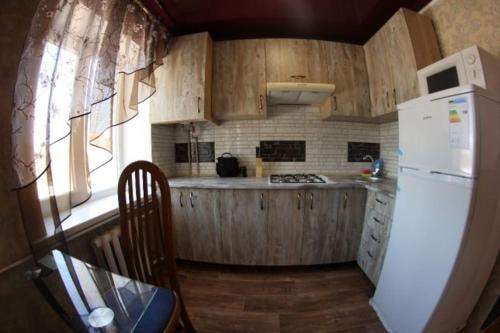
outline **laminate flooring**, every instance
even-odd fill
[[[354,263],[307,267],[247,267],[203,264],[181,261],[178,265],[178,274],[187,308],[192,321],[198,333],[260,332],[258,333],[293,332],[369,332],[374,333],[385,332],[375,313],[368,303],[369,299],[373,294],[374,288],[367,278]]]

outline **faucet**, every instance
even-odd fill
[[[368,155],[365,155],[362,159],[363,161],[370,160],[371,164],[371,168],[372,174],[373,176],[374,170],[374,162],[375,162],[373,157],[372,156],[367,154]]]

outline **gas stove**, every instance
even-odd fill
[[[269,182],[272,184],[276,183],[277,184],[281,184],[288,183],[292,184],[299,183],[326,183],[326,181],[320,176],[313,174],[284,174],[280,175],[269,175]]]

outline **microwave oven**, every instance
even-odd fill
[[[470,84],[476,85],[500,95],[500,60],[491,54],[477,46],[473,46],[447,57],[419,70],[417,73],[421,95],[425,95],[450,88]]]

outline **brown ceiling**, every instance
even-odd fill
[[[209,31],[213,39],[220,40],[250,38],[267,38],[274,37],[320,39],[362,44],[368,40],[401,6],[417,11],[424,7],[431,0],[274,0],[141,0],[175,35],[205,31]]]

